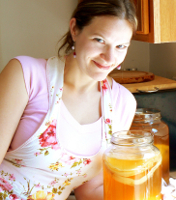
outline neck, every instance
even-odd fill
[[[98,90],[99,81],[94,80],[81,71],[77,63],[77,60],[74,58],[73,58],[72,54],[67,56],[65,64],[64,77],[64,85],[72,89],[73,90],[80,92],[86,93],[87,92]]]

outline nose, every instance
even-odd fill
[[[109,64],[113,64],[115,61],[115,50],[114,49],[110,47],[106,47],[100,55],[103,60],[107,63]]]

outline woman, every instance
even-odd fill
[[[63,43],[59,50],[59,58],[64,50],[64,59],[60,59],[56,57],[49,58],[48,60],[32,58],[27,56],[21,56],[11,59],[0,75],[0,98],[0,136],[1,140],[0,151],[1,152],[0,159],[0,199],[54,199],[62,200],[67,198],[72,190],[75,190],[75,195],[78,200],[94,199],[98,200],[103,198],[102,152],[107,148],[112,132],[129,129],[136,109],[136,101],[130,92],[122,86],[110,78],[108,74],[122,63],[126,55],[133,32],[136,28],[136,21],[135,10],[130,0],[86,0],[78,4],[69,23],[69,32],[65,35]]]

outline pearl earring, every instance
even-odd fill
[[[76,58],[76,54],[74,44],[72,47],[73,53],[73,57]]]

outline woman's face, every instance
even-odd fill
[[[119,65],[122,63],[126,55],[129,46],[133,31],[131,26],[127,20],[121,20],[114,16],[101,16],[95,17],[92,21],[92,23],[85,27],[82,31],[78,31],[75,27],[76,22],[74,18],[70,21],[70,28],[73,40],[75,43],[76,59],[79,67],[82,72],[90,77],[95,80],[99,81],[104,80],[109,73]]]

